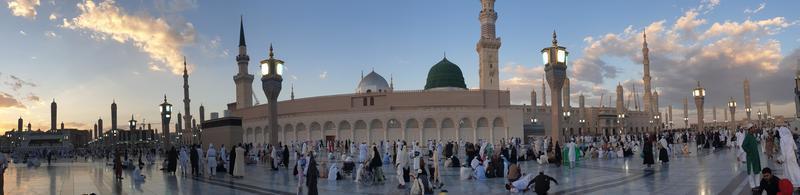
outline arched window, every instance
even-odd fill
[[[374,105],[374,97],[370,97],[370,101],[368,102],[370,102],[370,106]]]
[[[363,106],[367,106],[367,97],[364,97],[363,100]]]

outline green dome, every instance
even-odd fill
[[[426,90],[436,88],[457,88],[466,89],[466,87],[461,69],[455,64],[449,61],[445,58],[444,58],[430,69],[427,77],[427,81],[424,89]]]

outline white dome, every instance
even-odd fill
[[[391,90],[386,80],[380,75],[372,71],[361,79],[356,90],[356,94],[357,93],[383,92]]]

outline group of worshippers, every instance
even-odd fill
[[[201,176],[205,173],[209,176],[216,176],[218,171],[226,172],[236,178],[240,178],[244,176],[245,170],[245,150],[241,144],[235,146],[228,152],[223,144],[218,151],[212,142],[205,153],[200,145],[183,146],[178,152],[173,146],[167,153],[167,167],[166,171],[170,173],[174,173],[179,161],[181,169],[181,173],[185,175],[190,173],[194,176]]]
[[[772,128],[759,128],[752,124],[748,124],[736,132],[737,139],[742,138],[735,143],[737,150],[737,160],[743,163],[746,167],[748,183],[755,193],[760,193],[764,191],[768,194],[776,194],[779,192],[782,194],[790,194],[800,187],[800,165],[798,165],[797,153],[797,143],[793,134],[786,125],[782,125]],[[768,158],[771,158],[770,154],[774,148],[768,148],[769,145],[775,145],[775,140],[777,140],[780,151],[775,158],[776,162],[782,166],[783,170],[784,179],[782,180],[773,174],[771,168],[761,168],[759,148],[763,147]],[[759,143],[759,139],[763,143],[762,147]],[[779,183],[784,186],[779,187]],[[759,174],[761,174],[759,183]]]

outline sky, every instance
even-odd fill
[[[397,90],[423,89],[428,69],[444,56],[461,68],[469,88],[478,88],[478,58],[475,48],[480,32],[478,17],[481,5],[479,0],[393,1],[349,0],[341,1],[235,1],[157,0],[153,1],[69,0],[4,0],[4,9],[0,14],[0,97],[0,133],[16,128],[16,119],[21,117],[35,129],[49,129],[49,105],[54,99],[58,104],[58,120],[68,128],[89,129],[101,117],[107,130],[110,126],[110,103],[118,103],[119,126],[124,126],[131,115],[141,122],[159,126],[158,106],[165,95],[176,108],[182,108],[182,63],[185,55],[189,65],[192,114],[196,116],[201,103],[208,112],[223,112],[226,104],[234,101],[235,91],[232,78],[235,73],[240,17],[244,20],[251,74],[259,74],[258,61],[266,58],[269,44],[274,44],[276,57],[286,62],[284,89],[279,100],[289,99],[289,85],[293,85],[296,98],[353,93],[362,73],[373,71],[393,80]],[[711,119],[712,108],[717,105],[719,121],[726,102],[732,97],[744,106],[742,81],[750,78],[753,110],[766,112],[766,101],[771,101],[773,115],[794,116],[793,80],[800,53],[800,14],[794,8],[800,7],[800,1],[726,1],[722,0],[678,1],[542,1],[500,0],[494,5],[498,14],[497,35],[503,39],[499,54],[501,88],[511,90],[512,104],[529,104],[532,88],[540,93],[543,71],[539,51],[550,44],[552,31],[557,31],[559,43],[570,51],[571,104],[576,105],[579,93],[587,96],[587,106],[597,106],[601,96],[613,96],[615,85],[623,84],[628,95],[635,84],[640,97],[642,92],[642,33],[646,31],[650,52],[653,85],[660,94],[661,111],[672,104],[674,116],[681,118],[683,98],[689,98],[690,118],[695,114],[691,91],[699,80],[707,90],[705,102],[706,119]],[[252,86],[259,102],[267,102],[257,79]],[[736,118],[745,117],[741,105]]]

